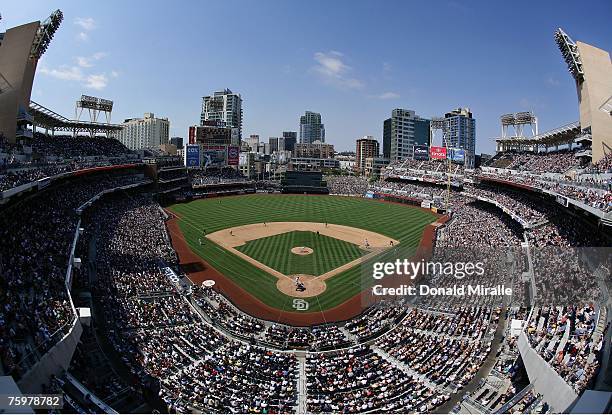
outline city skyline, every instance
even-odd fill
[[[244,98],[243,136],[277,137],[284,131],[299,131],[299,118],[307,109],[321,114],[325,124],[327,141],[340,150],[352,150],[356,138],[372,134],[382,145],[382,124],[394,108],[412,109],[425,118],[440,116],[455,107],[469,107],[477,120],[477,152],[494,153],[493,137],[500,136],[499,116],[504,113],[531,110],[537,114],[542,132],[579,119],[574,83],[553,39],[554,29],[561,26],[574,38],[610,51],[612,31],[605,22],[612,13],[610,2],[590,2],[594,23],[586,25],[572,18],[572,4],[530,3],[529,15],[520,6],[501,12],[495,4],[449,2],[433,5],[387,2],[384,7],[364,2],[351,2],[351,24],[342,18],[347,2],[323,3],[314,1],[312,10],[297,10],[282,2],[256,3],[234,1],[224,5],[212,3],[185,4],[180,8],[163,8],[160,3],[130,3],[119,13],[107,4],[84,4],[72,1],[49,2],[31,1],[26,4],[4,4],[0,30],[47,17],[56,8],[62,9],[66,19],[37,69],[32,99],[72,119],[75,100],[83,93],[115,100],[114,123],[150,112],[171,119],[171,136],[187,136],[188,126],[198,123],[202,97],[227,87]],[[197,25],[203,12],[232,21],[235,28],[222,45],[200,41],[213,37],[217,28]],[[499,24],[500,19],[523,22],[520,32]],[[410,20],[411,24],[402,24],[402,18],[432,15],[436,18]],[[382,25],[376,21],[390,10],[395,10]],[[326,16],[318,15],[316,5],[325,6]],[[306,48],[299,40],[305,37],[311,40]],[[451,39],[457,47],[443,47]],[[397,37],[411,42],[394,43]],[[300,30],[278,30],[295,26]]]

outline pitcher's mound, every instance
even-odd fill
[[[279,278],[276,285],[279,291],[292,297],[299,297],[304,298],[319,295],[326,290],[326,285],[324,281],[311,275],[303,274],[292,275],[287,278]],[[302,291],[296,289],[295,278],[299,276],[299,282],[303,284],[305,289]]]
[[[313,253],[313,249],[308,247],[295,247],[291,249],[291,253],[298,255],[309,255]]]

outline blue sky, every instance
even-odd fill
[[[326,139],[340,150],[354,149],[354,139],[370,134],[381,140],[383,121],[394,108],[409,108],[426,117],[438,115],[458,106],[469,106],[477,120],[477,152],[493,152],[495,143],[491,138],[500,135],[499,117],[501,113],[534,110],[539,119],[541,132],[579,119],[575,87],[552,37],[555,29],[560,26],[574,38],[610,51],[612,46],[612,2],[608,0],[579,2],[561,1],[357,1],[353,0],[263,1],[239,0],[219,1],[23,1],[2,1],[0,30],[47,17],[56,7],[64,11],[65,20],[40,63],[33,88],[32,99],[68,117],[74,117],[74,101],[83,93],[115,100],[113,122],[151,112],[171,119],[171,135],[187,136],[187,126],[198,123],[202,96],[226,87],[242,94],[244,113],[243,135],[278,136],[285,130],[298,130],[299,116],[306,110],[321,112],[326,128]]]

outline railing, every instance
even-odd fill
[[[87,388],[83,385],[73,376],[69,373],[66,373],[66,378],[79,392],[93,404],[102,412],[106,414],[117,414],[118,412],[108,405]]]
[[[498,410],[494,413],[500,414],[507,413],[509,409],[510,409],[515,405],[521,400],[522,400],[525,395],[533,389],[533,384],[530,384],[524,388],[516,394]]]

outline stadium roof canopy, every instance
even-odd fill
[[[542,145],[548,147],[559,145],[572,143],[581,133],[581,126],[579,121],[577,121],[572,123],[550,130],[532,137],[514,137],[496,138],[496,142],[500,144],[519,145],[517,144],[528,145]]]
[[[87,132],[91,134],[113,132],[122,130],[122,126],[118,124],[111,124],[105,123],[70,120],[55,112],[33,101],[30,101],[29,113],[33,118],[33,124],[39,127],[50,129],[54,131],[64,131],[76,133],[81,132]]]

